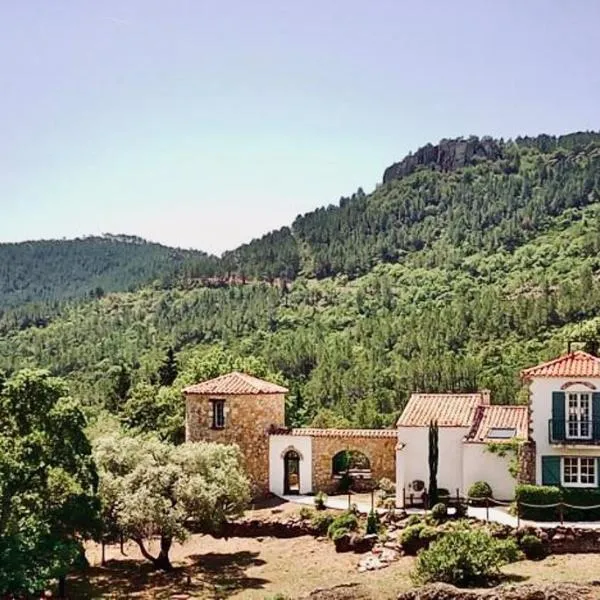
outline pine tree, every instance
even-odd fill
[[[178,369],[173,348],[169,347],[165,358],[158,370],[159,385],[167,387],[171,386],[175,380],[178,374]]]

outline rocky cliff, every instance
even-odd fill
[[[383,183],[409,175],[421,166],[444,171],[451,171],[485,160],[495,160],[502,157],[502,148],[501,143],[489,137],[478,138],[473,136],[467,139],[460,138],[451,140],[443,139],[436,145],[428,144],[417,150],[414,154],[410,154],[401,161],[392,165],[385,170],[383,177]]]

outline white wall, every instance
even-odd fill
[[[396,459],[397,505],[402,506],[402,491],[403,487],[407,488],[407,496],[410,492],[409,484],[416,479],[424,481],[427,487],[429,480],[429,473],[428,456],[429,452],[428,435],[428,427],[398,427],[398,441],[405,446],[397,452]],[[438,488],[446,488],[454,495],[457,488],[463,492],[463,439],[469,433],[469,428],[463,427],[439,427],[439,461],[437,478]]]
[[[463,445],[463,493],[467,493],[470,486],[477,481],[485,481],[491,486],[494,497],[500,500],[513,500],[516,481],[510,474],[508,468],[512,455],[509,451],[504,458],[486,451],[486,443],[469,443]]]
[[[309,436],[275,435],[269,436],[269,489],[272,493],[280,496],[284,494],[284,481],[285,475],[284,460],[283,456],[287,450],[292,449],[296,450],[300,456],[300,493],[304,494],[312,492],[312,441]]]
[[[549,421],[552,417],[552,392],[556,391],[574,391],[588,391],[591,395],[592,391],[600,391],[600,378],[534,378],[530,385],[530,401],[532,425],[532,436],[536,443],[536,483],[541,484],[541,457],[551,455],[600,456],[600,447],[591,445],[557,444],[551,445],[549,441]],[[570,381],[585,381],[594,385],[597,390],[592,390],[582,385],[574,385],[565,390],[561,390],[561,387]],[[600,415],[592,415],[591,419],[600,419]]]

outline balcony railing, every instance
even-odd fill
[[[564,420],[550,419],[548,424],[549,442],[557,444],[592,445],[600,445],[600,420]]]

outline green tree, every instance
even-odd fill
[[[178,373],[178,369],[173,348],[169,347],[165,358],[158,370],[159,385],[167,387],[171,386],[177,377]]]
[[[429,499],[429,506],[432,507],[438,503],[438,498],[437,475],[439,459],[439,431],[437,421],[431,421],[429,426],[428,435],[428,452],[429,474],[429,487],[428,491]]]
[[[0,393],[0,594],[32,594],[44,589],[52,579],[63,579],[82,552],[81,542],[96,533],[98,524],[98,503],[94,494],[97,479],[90,446],[84,432],[85,420],[79,405],[68,396],[64,382],[51,376],[45,371],[26,370],[17,373],[6,381]]]
[[[194,530],[209,533],[220,531],[228,518],[241,515],[249,499],[249,483],[240,466],[238,449],[232,446],[207,443],[186,444],[175,446],[150,438],[115,435],[97,439],[94,452],[100,475],[100,494],[106,514],[110,512],[112,525],[117,527],[127,537],[137,543],[143,556],[159,569],[168,570],[172,569],[169,554],[173,540],[184,541],[189,534],[188,527],[193,524]],[[145,542],[152,537],[160,537],[160,551],[156,557],[149,553]]]

